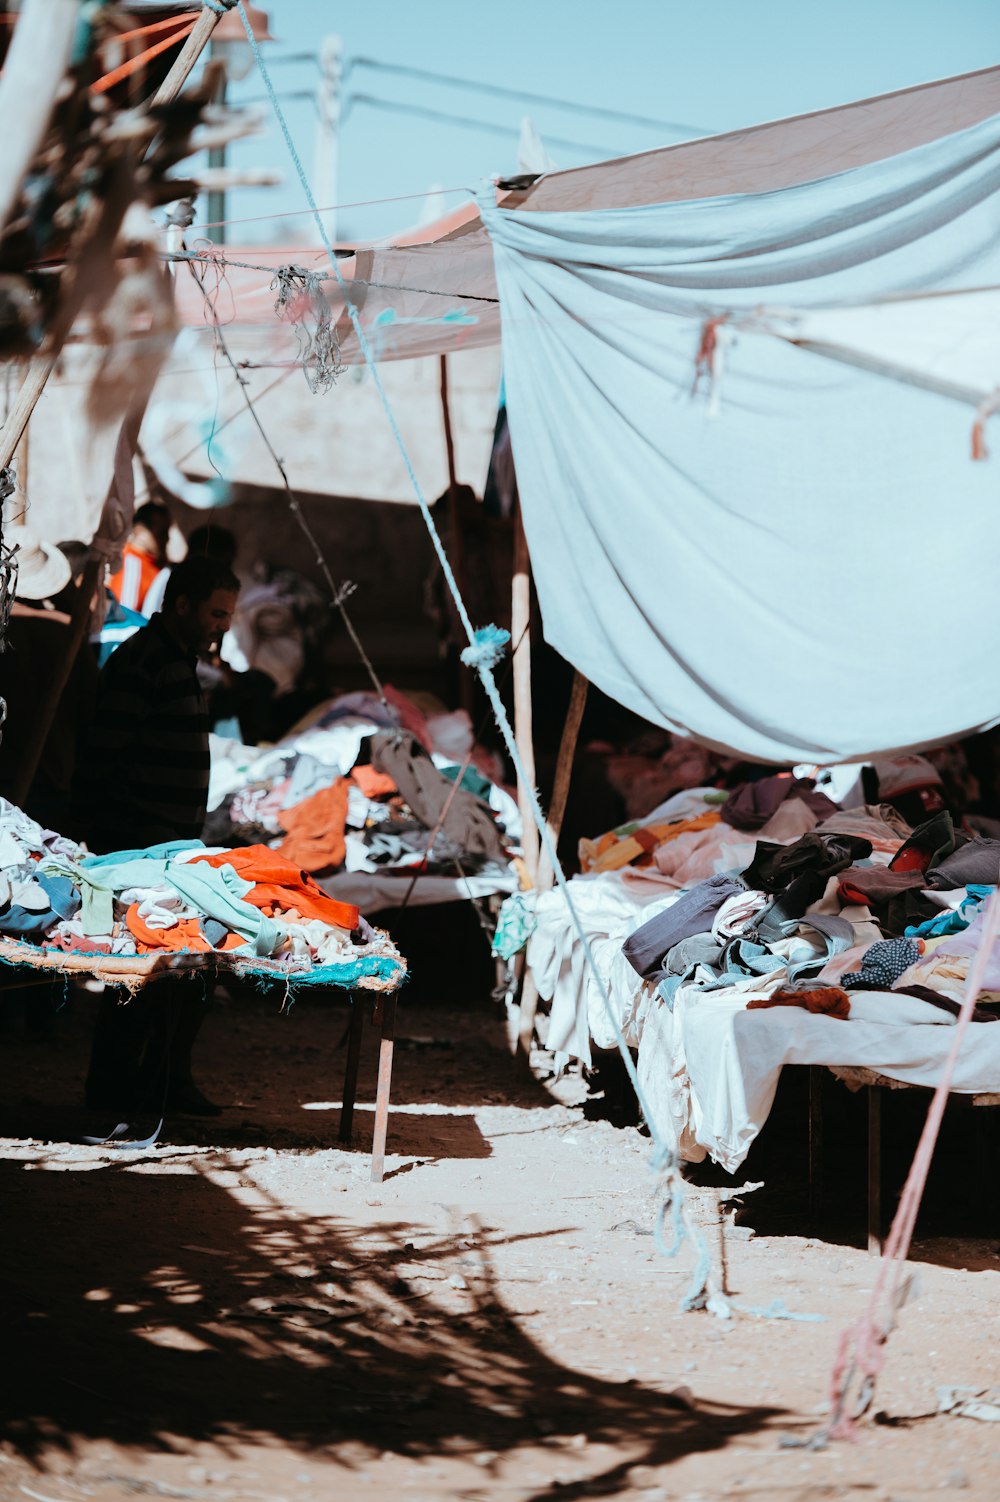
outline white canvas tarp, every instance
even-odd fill
[[[974,78],[972,110],[930,111],[936,138],[910,108],[904,122],[920,144],[878,130],[879,100],[859,108],[844,170],[839,141],[811,140],[808,153],[785,152],[776,170],[779,126],[746,133],[743,188],[737,192],[722,156],[706,158],[708,185],[725,191],[629,208],[528,213],[495,207],[492,192],[481,195],[480,211],[492,236],[501,301],[508,407],[526,526],[547,637],[573,664],[613,697],[655,722],[761,760],[832,762],[931,743],[993,724],[1000,718],[999,627],[975,606],[992,600],[1000,559],[1000,499],[996,467],[969,459],[972,408],[951,396],[823,357],[767,330],[762,306],[820,318],[929,292],[956,294],[1000,286],[1000,74]],[[990,381],[988,340],[976,339],[988,355],[968,393],[972,400]],[[960,80],[937,87],[969,105]],[[895,343],[915,345],[904,323]],[[754,169],[753,140],[766,154]],[[831,175],[807,177],[819,161]],[[857,312],[867,339],[872,317]]]

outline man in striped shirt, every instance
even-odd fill
[[[94,722],[78,769],[77,789],[84,837],[94,853],[200,837],[206,813],[210,766],[208,714],[196,672],[198,654],[214,650],[229,627],[240,587],[228,566],[212,558],[188,558],[171,572],[161,612],[116,650],[101,671]],[[190,1074],[191,1051],[206,1010],[190,986],[168,980],[156,985],[148,1007],[119,1004],[107,995],[98,1020],[87,1084],[87,1101],[92,1107],[123,1109],[158,1107],[206,1115],[219,1112],[194,1084]]]
[[[232,621],[239,585],[230,569],[216,560],[192,557],[172,570],[161,612],[113,652],[101,673],[94,721],[83,754],[79,785],[86,842],[96,853],[200,836],[206,813],[210,769],[208,713],[196,671],[198,654],[214,650]]]

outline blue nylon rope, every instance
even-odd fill
[[[461,659],[477,671],[521,784],[526,790],[542,844],[584,950],[587,966],[598,988],[624,1064],[653,1140],[655,1165],[663,1175],[675,1230],[675,1244],[669,1248],[659,1241],[665,1255],[675,1256],[685,1237],[691,1241],[699,1258],[695,1278],[683,1302],[684,1308],[711,1307],[715,1313],[729,1315],[729,1306],[719,1292],[707,1300],[710,1260],[705,1240],[684,1211],[684,1190],[675,1155],[659,1133],[641,1087],[638,1074],[576,908],[535,790],[527,775],[493,672],[506,635],[493,626],[475,631],[384,387],[358,312],[322,220],[301,161],[241,0],[236,2],[250,46],[321,239],[331,263],[364,359],[369,369],[449,589],[469,641]]]

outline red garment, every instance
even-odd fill
[[[314,918],[324,923],[351,931],[358,927],[360,914],[358,907],[331,899],[306,872],[278,852],[265,845],[257,845],[194,858],[215,867],[231,865],[239,876],[256,884],[243,900],[262,910],[272,904],[284,911],[294,909],[307,919]]]
[[[47,945],[70,953],[83,954],[101,954],[110,955],[112,951],[112,943],[110,939],[97,939],[89,937],[58,935],[50,935],[47,939]]]
[[[893,871],[925,873],[929,866],[933,853],[930,849],[923,849],[912,845],[908,847],[901,847],[890,863],[889,869]]]
[[[348,781],[341,776],[332,784],[280,813],[279,818],[287,836],[277,849],[288,861],[307,872],[316,873],[333,870],[343,865],[346,856],[345,829],[348,804]]]
[[[151,929],[139,916],[139,903],[133,903],[127,911],[125,920],[128,928],[136,940],[139,953],[168,951],[173,952],[185,951],[198,953],[225,952],[236,948],[246,942],[239,934],[229,933],[219,949],[215,951],[202,932],[199,918],[186,919],[169,928]]]
[[[802,1008],[813,1013],[827,1015],[846,1021],[850,1015],[850,997],[840,988],[829,986],[806,990],[790,990],[778,991],[765,998],[751,1000],[747,1005],[747,1010],[766,1009],[782,1006],[792,1006]]]

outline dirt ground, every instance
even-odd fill
[[[652,1235],[658,1200],[645,1135],[605,1119],[610,1102],[577,1074],[552,1085],[513,1072],[495,1003],[437,1003],[403,992],[385,1183],[369,1184],[375,1039],[367,1033],[352,1149],[336,1143],[347,1006],[310,1000],[280,1016],[277,1000],[219,996],[198,1050],[203,1084],[229,1107],[218,1121],[175,1120],[160,1146],[130,1153],[80,1145],[81,1136],[113,1125],[84,1111],[81,1087],[96,999],[80,992],[43,1026],[8,1004],[0,1034],[0,1174],[4,1180],[0,1262],[4,1343],[0,1499],[115,1502],[147,1496],[214,1502],[299,1502],[396,1497],[405,1502],[604,1498],[908,1501],[960,1492],[971,1499],[1000,1497],[1000,1425],[936,1413],[939,1386],[1000,1382],[1000,1255],[986,1231],[996,1180],[984,1181],[962,1116],[948,1131],[914,1257],[921,1285],[891,1342],[875,1405],[881,1417],[853,1442],[817,1451],[793,1445],[821,1427],[838,1334],[861,1313],[876,1265],[864,1250],[864,1104],[831,1079],[827,1093],[827,1208],[822,1234],[807,1234],[804,1086],[792,1078],[746,1168],[754,1182],[736,1222],[719,1227],[718,1172],[700,1171],[689,1193],[735,1300],[748,1311],[781,1301],[803,1320],[681,1312],[693,1257],[664,1258]],[[888,1134],[886,1180],[902,1174],[920,1110],[901,1101]]]

